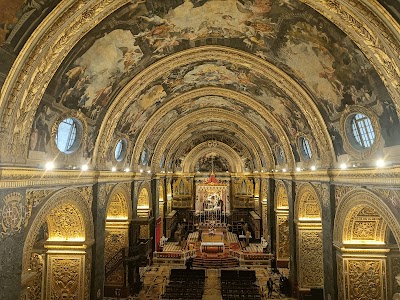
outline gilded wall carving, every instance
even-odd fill
[[[140,225],[140,235],[139,233],[140,239],[144,239],[146,240],[150,238],[149,225]]]
[[[384,287],[384,280],[383,276],[385,272],[385,264],[383,260],[378,260],[346,259],[345,261],[347,270],[346,270],[348,281],[346,284],[347,299],[352,300],[381,300],[385,298]]]
[[[122,249],[128,247],[129,240],[128,239],[128,229],[122,229],[106,228],[105,245],[105,250],[104,259],[106,266],[106,271],[109,264],[114,256]],[[124,284],[124,269],[122,265],[106,277],[106,284]]]
[[[398,256],[394,257],[390,257],[389,264],[390,268],[390,272],[388,274],[388,281],[391,287],[391,294],[389,295],[392,295],[396,293],[400,293],[400,286],[397,281],[396,278],[400,273],[400,257]]]
[[[24,217],[23,212],[23,206],[22,202],[24,197],[19,193],[14,192],[9,194],[2,199],[3,207],[0,211],[1,224],[1,228],[0,237],[2,238],[12,235],[17,232],[20,232],[23,226]]]
[[[337,208],[339,204],[342,199],[346,194],[355,189],[355,187],[353,186],[344,186],[339,185],[335,186],[335,200],[336,206]]]
[[[99,207],[101,208],[105,207],[106,202],[109,198],[109,196],[114,186],[113,184],[101,184],[99,188],[99,196],[98,194]]]
[[[25,221],[24,225],[25,227],[28,225],[30,217],[31,217],[33,209],[38,206],[41,202],[51,194],[55,190],[28,190],[26,193],[25,217]]]
[[[344,262],[342,256],[341,257],[338,253],[336,257],[337,265],[337,275],[338,293],[338,299],[342,299],[345,300],[345,291],[344,272],[344,268],[343,266]]]
[[[319,288],[323,287],[324,282],[323,261],[323,253],[322,234],[322,230],[299,230],[298,233],[299,234],[298,239],[298,257],[299,287],[304,288]]]
[[[107,219],[128,219],[128,205],[127,200],[126,200],[124,195],[119,193],[115,193],[117,194],[114,194],[109,204],[107,212]]]
[[[289,229],[289,225],[288,216],[286,215],[277,215],[277,259],[288,259],[290,256],[290,242]]]
[[[283,182],[280,181],[276,183],[275,198],[276,204],[276,208],[281,209],[288,209],[289,206],[288,201],[288,197],[287,193],[286,188]]]
[[[83,198],[85,199],[86,203],[90,209],[92,208],[93,196],[93,190],[92,186],[86,186],[82,187],[78,187],[78,189],[82,194]]]
[[[41,300],[42,286],[43,268],[43,264],[44,264],[42,255],[41,255],[37,253],[32,253],[30,260],[30,266],[29,264],[30,272],[34,273],[34,274],[25,284],[25,286],[30,288],[27,288],[27,299],[34,300]]]
[[[62,204],[57,207],[51,211],[47,217],[47,222],[49,229],[49,240],[70,240],[68,239],[77,240],[85,240],[85,224],[80,213],[73,205],[69,204]]]
[[[84,299],[84,268],[82,258],[73,258],[66,256],[53,256],[51,255],[48,260],[47,285],[47,299],[66,299],[77,300]]]

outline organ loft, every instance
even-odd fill
[[[0,300],[51,299],[267,299],[269,293],[275,299],[391,300],[400,298],[400,123],[400,0],[2,0],[0,8]]]

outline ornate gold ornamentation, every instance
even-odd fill
[[[290,255],[290,246],[289,227],[288,216],[286,215],[277,215],[277,259],[289,259]]]
[[[121,229],[107,228],[106,232],[105,241],[105,250],[104,259],[106,266],[111,260],[120,250],[128,247],[129,240],[128,239],[128,229]],[[106,284],[124,284],[124,269],[122,265],[109,275],[106,279]]]
[[[298,256],[299,288],[322,288],[324,284],[323,257],[322,230],[299,230],[298,243]]]
[[[338,299],[345,299],[345,292],[344,273],[344,268],[343,266],[344,262],[342,257],[338,254],[336,257],[337,264],[337,268],[338,292]]]
[[[107,219],[128,219],[128,213],[129,211],[127,199],[125,197],[122,193],[115,193],[112,197],[109,204],[107,211]]]
[[[144,239],[146,240],[150,238],[149,225],[140,225],[140,239]]]
[[[23,217],[24,219],[22,208],[22,204],[23,196],[19,193],[14,192],[9,194],[3,198],[3,207],[0,212],[1,222],[1,227],[2,231],[0,233],[0,237],[2,238],[6,236],[9,236],[21,231],[23,223]]]
[[[61,257],[54,257],[50,256],[49,259],[47,289],[47,299],[65,299],[78,300],[84,298],[84,294],[83,269],[84,269],[82,259],[78,258],[68,258],[67,256]]]
[[[34,273],[34,275],[29,277],[29,281],[27,281],[24,285],[26,286],[27,292],[27,299],[34,300],[41,300],[42,287],[43,267],[43,256],[37,253],[32,253],[30,260],[30,266],[29,264],[30,272]]]
[[[33,208],[37,206],[53,192],[55,191],[53,190],[30,190],[26,191],[26,195],[25,216],[25,222],[24,226],[26,227],[28,225],[32,212]]]
[[[347,299],[352,300],[364,299],[379,300],[384,299],[384,286],[383,286],[385,266],[383,260],[363,260],[349,259],[345,260],[347,268],[348,280],[346,287],[348,295]]]
[[[398,244],[400,244],[400,228],[399,219],[397,218],[386,204],[384,200],[380,199],[378,195],[366,189],[355,189],[355,190],[345,195],[337,208],[335,219],[334,234],[334,243],[339,245],[346,240],[351,240],[352,234],[351,234],[353,226],[352,225],[356,219],[355,217],[363,208],[368,207],[373,209],[380,220],[380,223],[374,239],[382,243],[385,239],[386,225],[389,226]]]
[[[339,204],[342,199],[346,194],[355,189],[355,187],[353,186],[344,186],[339,185],[335,186],[335,194],[336,206],[337,208]]]
[[[315,189],[312,185],[307,183],[308,184],[303,184],[298,187],[296,198],[296,202],[295,218],[298,219],[306,218],[307,219],[321,219],[321,211],[320,202],[317,194]]]
[[[86,201],[87,204],[90,209],[92,208],[93,196],[93,187],[91,186],[87,186],[83,187],[78,187],[78,188],[81,192],[83,197]]]
[[[278,181],[276,184],[275,194],[275,198],[276,208],[279,209],[287,209],[289,208],[288,197],[285,185],[283,182],[284,181]]]
[[[67,207],[67,210],[73,214],[78,213],[78,217],[74,215],[69,218],[67,212],[64,216],[64,220],[68,220],[69,226],[80,227],[74,229],[75,232],[84,231],[85,235],[83,236],[85,240],[91,240],[94,236],[94,229],[92,216],[91,212],[85,203],[85,200],[79,190],[71,188],[67,188],[56,192],[47,199],[34,219],[27,233],[27,237],[24,244],[22,267],[24,273],[29,267],[30,258],[36,238],[42,225],[47,222],[50,214],[53,213],[62,212],[62,209],[58,209],[58,207]],[[70,220],[80,220],[78,224],[72,225]],[[56,223],[58,221],[53,219],[58,216],[53,215],[51,222]],[[57,229],[60,225],[54,224],[54,228]],[[64,232],[66,229],[59,229],[58,232]]]
[[[68,240],[80,240],[84,241],[86,236],[85,232],[86,228],[81,214],[74,205],[70,204],[61,204],[52,210],[47,216],[47,221],[49,232],[49,240],[63,241]]]
[[[106,202],[109,198],[110,193],[113,188],[113,184],[101,184],[99,188],[99,193],[98,197],[99,207],[102,208],[105,206]]]

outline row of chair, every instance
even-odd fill
[[[185,300],[190,299],[197,300],[201,300],[204,292],[205,270],[171,269],[170,276],[170,280],[165,292],[161,297],[162,300]]]
[[[223,300],[260,300],[261,298],[258,285],[256,283],[256,275],[254,270],[221,270],[221,292]]]

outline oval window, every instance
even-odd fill
[[[127,142],[126,143],[126,139],[120,139],[116,145],[114,155],[116,160],[120,162],[121,161],[125,158]]]
[[[277,150],[278,163],[281,164],[283,164],[285,162],[285,158],[284,153],[281,147],[278,147]]]
[[[300,143],[301,152],[304,158],[309,159],[312,157],[312,153],[311,148],[309,142],[305,137],[301,137],[299,141]]]
[[[82,129],[82,125],[78,119],[72,118],[67,118],[62,121],[58,126],[55,141],[57,147],[62,153],[69,154],[75,151],[79,146],[81,141]]]
[[[370,148],[373,144],[375,140],[375,133],[370,118],[363,114],[359,113],[355,115],[354,115],[351,120],[351,127],[353,136],[357,144],[363,148]]]

